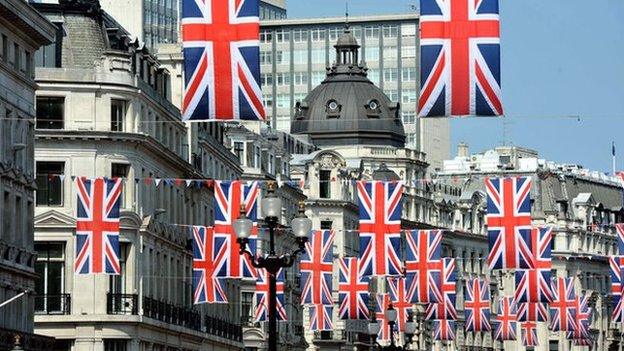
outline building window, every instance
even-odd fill
[[[293,76],[293,79],[294,85],[307,85],[308,83],[308,73],[306,72],[295,72]]]
[[[290,106],[290,95],[286,94],[277,94],[276,105],[279,108],[289,108]]]
[[[255,147],[254,160],[254,167],[256,168],[260,168],[261,158],[261,150],[259,146],[257,146]]]
[[[291,78],[290,73],[284,72],[280,73],[276,73],[275,77],[277,86],[289,86],[291,81]]]
[[[294,50],[293,53],[293,60],[294,64],[299,65],[307,65],[308,61],[308,51],[306,50]]]
[[[234,153],[237,157],[239,160],[243,160],[244,152],[244,143],[242,142],[235,141],[233,144],[233,149]]]
[[[326,50],[324,49],[315,49],[311,50],[311,60],[313,64],[322,64],[326,63]]]
[[[416,91],[414,90],[404,90],[403,93],[402,97],[402,101],[404,104],[411,103],[415,103],[417,100],[416,95]]]
[[[124,131],[125,118],[126,110],[126,101],[115,99],[111,99],[111,131],[121,132]]]
[[[260,42],[263,43],[270,43],[272,40],[273,35],[271,31],[266,30],[260,32]]]
[[[380,71],[377,69],[370,69],[367,73],[367,75],[368,79],[374,83],[375,85],[379,85],[380,79]]]
[[[378,39],[380,35],[380,31],[379,27],[369,26],[367,28],[366,26],[364,31],[365,35],[365,38],[368,39]]]
[[[293,38],[293,41],[296,43],[302,42],[306,42],[308,38],[308,34],[307,30],[299,30],[295,29],[297,30],[293,30],[292,34]]]
[[[112,163],[111,166],[111,178],[116,179],[114,178],[128,179],[129,176],[130,166],[129,164],[119,163]],[[121,208],[125,208],[126,203],[124,193],[124,188],[123,186],[121,192],[120,196],[121,202]]]
[[[384,26],[383,29],[383,34],[384,38],[390,39],[399,37],[398,36],[398,26],[394,25],[389,25],[391,26]]]
[[[65,99],[62,97],[37,97],[36,102],[36,129],[64,129],[64,103]]]
[[[416,80],[416,68],[414,67],[406,67],[402,68],[402,80],[405,82],[412,82]]]
[[[416,57],[416,46],[410,45],[405,45],[401,47],[401,58],[406,59],[411,59]]]
[[[3,60],[4,62],[8,62],[9,48],[8,37],[4,34],[2,34],[2,52]]]
[[[379,48],[377,47],[367,47],[365,50],[365,60],[368,62],[372,62],[379,61]]]
[[[290,52],[288,51],[277,51],[276,54],[276,63],[279,64],[284,64],[286,65],[290,63]]]
[[[333,221],[321,221],[320,225],[320,229],[323,230],[331,230],[333,225]]]
[[[120,263],[120,274],[116,275],[110,275],[109,280],[109,292],[112,294],[126,294],[126,263],[129,244],[125,243],[120,243]]]
[[[35,283],[35,291],[37,296],[35,298],[35,312],[40,313],[50,314],[57,313],[62,313],[68,310],[69,306],[65,306],[66,302],[63,298],[64,288],[64,268],[65,264],[64,255],[64,243],[60,242],[44,242],[40,243],[35,243],[35,250],[37,254],[37,260],[35,264],[35,273],[39,276]]]
[[[277,42],[280,43],[289,42],[290,40],[290,32],[288,31],[280,30],[275,33]]]
[[[398,69],[394,68],[390,68],[388,69],[384,69],[384,82],[396,82],[398,79]]]
[[[243,326],[248,325],[251,320],[254,292],[241,292],[241,323]]]
[[[104,341],[104,351],[127,351],[127,347],[128,341],[124,339],[107,339],[105,340]]]
[[[320,29],[312,29],[310,32],[312,41],[317,41],[315,42],[321,41],[325,41],[326,33],[325,29],[322,29],[318,28]]]
[[[62,178],[64,178],[64,162],[36,162],[36,180],[37,184],[36,199],[36,204],[43,206],[62,206],[63,202],[63,185]]]
[[[266,74],[261,74],[261,85],[264,86],[272,86],[273,84],[273,76],[272,74],[268,74],[264,73]]]
[[[396,61],[398,53],[397,47],[395,46],[386,46],[385,45],[383,54],[385,63],[386,62],[392,62]]]
[[[263,64],[271,64],[272,62],[272,52],[261,52],[260,55],[260,63]]]
[[[415,112],[403,112],[403,123],[406,124],[411,124],[415,123]]]
[[[331,171],[329,170],[321,170],[319,173],[319,197],[323,199],[326,199],[331,198]]]
[[[15,70],[18,71],[20,70],[21,58],[21,51],[20,46],[16,43],[14,43],[13,54],[13,65]]]

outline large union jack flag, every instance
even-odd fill
[[[526,347],[532,347],[539,346],[538,338],[537,333],[537,323],[529,321],[521,323],[522,345]]]
[[[456,334],[455,336],[456,328],[456,322],[453,320],[434,320],[434,330],[433,339],[437,341],[450,341],[455,340]]]
[[[260,74],[259,41],[259,0],[182,0],[182,38],[183,42],[185,82],[182,110],[184,120],[230,120],[234,119],[261,120],[265,118],[261,89],[259,83]]]
[[[456,260],[453,258],[442,258],[443,265],[440,283],[440,288],[443,298],[441,303],[432,303],[427,306],[426,315],[426,320],[457,320],[457,312],[455,307],[456,299],[456,287],[457,281],[455,269],[456,267]]]
[[[318,305],[316,304],[329,305],[333,304],[332,293],[333,257],[333,249],[335,233],[331,230],[317,230],[312,232],[311,239],[305,244],[305,251],[301,259],[300,263],[302,291],[302,304]]]
[[[327,305],[317,304],[311,306],[309,311],[310,315],[310,330],[315,331],[330,331],[334,329],[333,321],[332,317],[333,309],[333,305]]]
[[[269,275],[266,269],[260,268],[262,269],[258,269],[258,277],[256,283],[256,288],[255,297],[257,305],[254,314],[256,322],[268,321],[269,315],[269,296],[270,292]],[[284,276],[283,269],[280,269],[276,276],[276,284],[277,306],[276,312],[278,321],[287,321],[287,316],[284,304]]]
[[[517,316],[518,322],[547,322],[549,313],[548,309],[548,305],[545,303],[519,303],[518,306],[518,314]]]
[[[377,323],[381,323],[381,327],[379,331],[377,340],[380,342],[385,342],[390,340],[390,332],[397,333],[398,328],[400,328],[400,321],[397,320],[397,322],[394,326],[391,332],[390,324],[386,318],[385,312],[389,307],[392,303],[389,294],[376,294],[375,315]]]
[[[494,335],[495,339],[500,341],[511,340],[516,340],[517,308],[515,301],[510,297],[504,297],[499,300],[498,309],[498,314],[496,318],[496,327]]]
[[[611,295],[614,297],[612,302],[615,307],[612,313],[612,321],[615,323],[620,323],[624,322],[624,309],[622,305],[622,260],[623,260],[622,256],[610,256],[609,258],[611,281]]]
[[[487,194],[487,220],[489,247],[488,264],[490,269],[508,269],[531,268],[532,259],[533,255],[531,251],[530,239],[531,227],[531,212],[530,193],[532,181],[530,177],[514,177],[512,178],[486,178],[485,183]]]
[[[224,290],[218,277],[225,269],[227,258],[227,236],[215,233],[213,227],[192,226],[193,244],[193,274],[194,304],[207,303],[228,303],[227,298]]]
[[[573,331],[575,327],[576,309],[576,297],[574,291],[574,282],[573,278],[558,277],[552,279],[553,300],[550,304],[551,316],[551,320],[550,329],[553,331]]]
[[[515,299],[517,303],[532,302],[551,302],[553,297],[550,285],[552,264],[551,254],[552,228],[545,228],[533,228],[531,232],[531,245],[533,254],[532,269],[526,270],[519,270],[515,272],[516,289],[515,294]]]
[[[397,312],[397,323],[399,327],[398,331],[404,331],[405,325],[407,321],[408,317],[412,310],[413,306],[410,300],[409,294],[411,293],[410,288],[406,284],[406,278],[402,277],[387,277],[387,283],[388,289],[393,307]],[[413,288],[411,290],[413,293]]]
[[[466,324],[465,326],[465,330],[475,332],[491,331],[491,326],[489,321],[490,315],[490,292],[489,283],[485,280],[475,278],[468,281],[466,285],[464,307]]]
[[[576,317],[574,320],[575,327],[573,331],[567,332],[566,338],[573,340],[587,340],[592,339],[589,330],[591,319],[591,307],[589,306],[589,302],[590,294],[583,294],[585,295],[576,297],[575,302],[575,309]]]
[[[76,237],[75,251],[76,255],[74,269],[77,274],[95,274],[99,273],[112,274],[121,274],[119,236],[120,226],[119,222],[122,187],[122,179],[106,179],[102,178],[90,179],[79,177],[75,180],[78,200],[77,204]]]
[[[497,116],[503,114],[500,83],[500,29],[498,0],[421,0],[420,34],[421,56],[421,93],[418,106],[419,116],[461,116],[468,115]]]
[[[362,274],[366,276],[377,276],[398,275],[402,273],[402,265],[400,257],[402,194],[404,185],[400,182],[364,181],[357,181],[359,206],[360,263],[363,267]]]
[[[233,228],[233,224],[240,216],[241,207],[244,206],[247,218],[253,221],[254,225],[252,234],[249,239],[249,243],[247,248],[250,252],[255,254],[257,249],[257,209],[260,190],[258,181],[247,182],[241,181],[217,181],[215,184],[215,215],[214,228],[215,232],[226,237],[227,252],[226,269],[219,272],[219,277],[240,278],[254,278],[257,276],[256,269],[252,266],[250,258],[246,255],[240,255],[240,245],[237,241],[237,236]]]
[[[370,295],[369,290],[369,285],[370,279],[360,275],[359,260],[353,256],[349,258],[342,258],[338,260],[339,274],[339,318],[345,320],[364,320],[368,319],[368,303]]]
[[[411,296],[411,302],[418,303],[437,303],[442,302],[443,298],[440,289],[441,272],[442,268],[441,251],[442,231],[438,230],[415,230],[407,232],[406,236],[407,246],[407,258],[405,262],[405,269],[409,280],[407,285],[414,286],[414,292]]]

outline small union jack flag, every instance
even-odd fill
[[[258,269],[258,277],[256,283],[256,288],[255,297],[257,304],[254,314],[256,322],[268,321],[269,315],[269,295],[270,291],[269,282],[269,275],[266,269]],[[287,315],[284,306],[284,276],[283,269],[280,269],[276,276],[277,279],[276,284],[277,306],[277,321],[287,321]]]
[[[613,303],[615,307],[612,313],[612,323],[620,323],[624,322],[624,309],[622,305],[622,288],[622,263],[623,259],[622,256],[610,256],[609,259],[611,279],[611,294],[613,297]]]
[[[508,269],[531,268],[532,256],[530,241],[531,223],[531,212],[530,193],[532,181],[530,177],[513,177],[511,178],[486,178],[485,183],[487,194],[487,218],[489,249],[488,264],[490,269]]]
[[[490,315],[490,292],[489,283],[485,280],[475,278],[468,281],[465,290],[465,300],[464,305],[466,325],[465,327],[466,331],[478,332],[487,331],[491,331],[491,326],[489,321]]]
[[[385,316],[385,312],[392,303],[389,294],[377,294],[376,297],[376,305],[375,314],[377,321],[377,323],[381,323],[381,327],[378,336],[377,341],[382,342],[389,341],[391,332],[389,323]],[[397,328],[399,323],[396,323],[392,331],[393,333],[397,333]]]
[[[538,338],[537,333],[537,323],[529,321],[521,323],[522,345],[525,347],[532,347],[539,346]]]
[[[519,303],[518,306],[518,322],[547,322],[549,313],[548,309],[548,305],[545,303]]]
[[[367,276],[376,275],[374,276],[402,275],[402,263],[399,255],[401,238],[401,215],[403,186],[402,182],[358,181],[357,185],[359,204],[360,261],[363,267],[363,275]]]
[[[588,340],[592,338],[589,332],[589,329],[591,321],[591,308],[589,305],[589,301],[590,295],[585,294],[582,296],[576,297],[575,302],[575,309],[576,317],[574,320],[575,327],[573,331],[567,332],[566,338],[573,340]]]
[[[334,329],[333,320],[332,322],[333,305],[325,305],[317,304],[311,306],[309,311],[310,315],[310,330],[315,331],[330,331]]]
[[[442,231],[438,230],[414,230],[407,232],[406,236],[407,246],[407,258],[405,262],[405,268],[408,278],[408,285],[413,286],[415,290],[411,297],[411,302],[416,303],[440,303],[443,299],[440,289],[440,276],[442,268],[441,251]]]
[[[78,274],[96,274],[101,273],[117,275],[121,274],[120,261],[119,229],[120,197],[122,190],[122,179],[106,179],[102,178],[90,179],[79,177],[75,180],[77,192],[76,242],[75,246],[76,258],[73,270]],[[6,222],[11,219],[5,218]]]
[[[214,0],[183,0],[182,5],[182,35],[184,59],[184,93],[182,105],[183,120],[230,120],[234,119],[263,120],[265,115],[260,86],[259,21],[259,0],[238,0],[234,1]]]
[[[515,295],[515,299],[518,303],[531,302],[551,302],[553,298],[550,285],[552,265],[551,254],[552,228],[533,228],[531,232],[531,243],[533,255],[532,266],[534,268],[527,270],[519,270],[515,272],[516,290]]]
[[[258,182],[228,181],[216,181],[214,189],[215,195],[215,214],[214,229],[216,233],[227,237],[227,248],[228,252],[226,269],[219,272],[219,277],[238,278],[254,278],[257,276],[256,269],[252,266],[250,258],[246,255],[240,255],[240,245],[237,241],[237,236],[233,228],[233,224],[240,216],[241,205],[245,206],[246,215],[254,224],[253,230],[247,248],[251,253],[255,254],[257,249],[257,214],[258,200],[260,191]]]
[[[368,315],[369,287],[370,279],[360,275],[359,264],[358,258],[353,257],[348,258],[342,258],[338,260],[339,274],[339,313],[340,319],[347,320],[364,320],[368,319]]]
[[[624,224],[615,224],[616,229],[618,238],[618,255],[620,256],[624,256]]]
[[[456,328],[456,322],[453,320],[434,320],[434,332],[433,339],[437,341],[450,341],[455,340],[456,336],[455,334]]]
[[[226,267],[227,255],[227,236],[214,233],[213,227],[192,226],[193,244],[193,274],[194,304],[209,303],[228,303],[225,292],[222,287],[220,279],[218,279],[219,273],[224,271]]]
[[[300,263],[302,291],[302,304],[319,305],[317,304],[328,305],[333,304],[332,293],[333,257],[333,249],[335,233],[331,230],[317,230],[312,232],[311,239],[305,244],[305,251],[301,259]]]
[[[575,310],[576,305],[574,289],[574,282],[573,278],[557,277],[559,278],[553,278],[552,282],[553,300],[550,304],[551,316],[551,320],[550,329],[553,331],[573,331],[575,326],[576,311]]]
[[[457,312],[455,307],[456,299],[456,285],[457,281],[455,269],[456,267],[456,260],[453,258],[442,258],[443,265],[440,283],[440,288],[443,298],[442,303],[432,303],[427,306],[426,315],[426,320],[457,320]]]
[[[516,340],[517,338],[516,334],[517,310],[515,302],[512,297],[504,297],[499,300],[498,309],[498,314],[496,318],[496,327],[494,337],[497,341]]]
[[[408,288],[406,285],[406,278],[402,277],[387,277],[387,284],[391,301],[394,308],[397,312],[397,317],[398,331],[404,331],[405,325],[407,321],[409,314],[413,307],[412,303],[410,301]]]

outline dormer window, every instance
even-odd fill
[[[332,99],[327,102],[326,107],[327,116],[330,118],[338,118],[340,117],[341,107],[342,107],[337,101]]]
[[[372,99],[365,105],[367,112],[368,117],[373,118],[379,118],[381,114],[380,103],[377,99]]]
[[[295,118],[298,119],[303,119],[305,116],[305,112],[308,108],[308,106],[307,102],[303,101],[297,101],[295,105]]]

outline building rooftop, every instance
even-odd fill
[[[306,18],[271,20],[261,21],[261,27],[280,26],[286,26],[311,25],[334,24],[344,25],[347,21],[347,17],[344,16],[340,17],[328,17]],[[394,14],[382,15],[360,16],[349,16],[348,23],[352,24],[376,22],[401,21],[410,20],[418,20],[419,15],[415,13],[409,13],[407,14]]]

